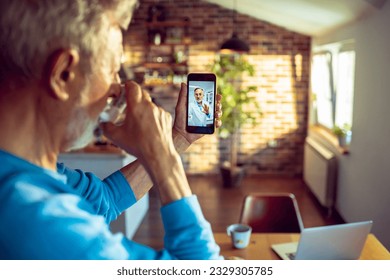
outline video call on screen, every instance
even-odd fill
[[[188,113],[189,111],[188,120],[188,126],[199,126],[203,127],[208,126],[212,126],[214,117],[213,115],[214,105],[214,88],[215,86],[213,81],[189,81],[189,90],[188,95],[189,99],[188,106],[189,106]],[[195,93],[194,91],[198,88],[203,89],[203,93],[202,104],[206,104],[210,108],[208,116],[201,113],[202,109],[200,105],[197,105],[197,101],[195,97]]]

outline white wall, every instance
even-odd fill
[[[372,231],[385,246],[390,250],[390,30],[390,1],[388,1],[382,9],[369,16],[354,23],[318,38],[313,38],[313,47],[348,39],[355,39],[356,61],[355,86],[352,141],[349,155],[339,156],[340,164],[336,208],[343,218],[348,222],[368,219],[372,219],[374,223]]]

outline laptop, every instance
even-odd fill
[[[299,242],[294,242],[270,245],[271,247],[282,259],[287,260],[355,260],[359,258],[367,237],[371,230],[373,222],[371,221],[365,221],[361,222],[349,223],[344,224],[307,228],[303,229],[300,236]]]

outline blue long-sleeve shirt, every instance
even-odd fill
[[[165,232],[165,245],[163,250],[157,251],[151,248],[129,240],[120,233],[114,234],[109,230],[109,223],[117,218],[119,214],[136,202],[135,196],[126,180],[119,171],[102,180],[90,173],[84,173],[79,170],[71,170],[59,163],[55,172],[42,168],[4,151],[0,150],[0,259],[220,259],[219,248],[214,241],[210,225],[204,218],[196,196],[187,197],[162,207],[161,211]]]

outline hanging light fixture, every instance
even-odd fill
[[[233,30],[232,37],[226,41],[221,45],[220,52],[223,53],[245,53],[250,51],[249,45],[245,42],[239,39],[236,30],[235,32],[236,20],[236,0],[234,0],[233,19]]]

